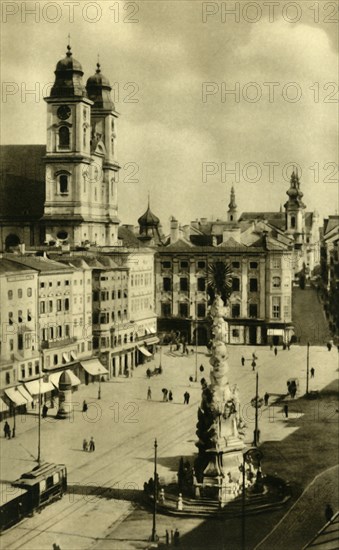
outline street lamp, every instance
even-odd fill
[[[309,393],[309,354],[310,344],[308,341],[307,346],[307,363],[306,380],[306,395],[310,394]]]
[[[161,340],[159,344],[160,346],[160,350],[159,365],[159,369],[162,369],[162,349]]]
[[[262,406],[263,402],[263,398],[259,399],[259,394],[258,390],[259,384],[259,376],[257,371],[256,376],[256,395],[251,401],[252,406],[255,408],[255,420],[254,437],[253,444],[256,448],[257,447],[259,443],[259,436],[260,432],[259,428],[258,409]]]
[[[157,500],[158,487],[157,478],[157,439],[155,439],[154,444],[154,493],[153,498],[154,496],[153,509],[153,523],[152,528],[151,541],[154,542],[158,541],[158,537],[156,531],[156,522]]]
[[[99,373],[99,380],[98,395],[98,400],[102,399],[101,398],[101,376]]]
[[[197,301],[197,297],[195,297],[195,317],[196,321],[195,344],[195,382],[197,382],[198,378],[198,320]]]

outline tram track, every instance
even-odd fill
[[[30,528],[30,532],[25,532],[11,543],[6,544],[6,548],[13,550],[17,550],[32,542],[35,539],[45,533],[52,527],[57,525],[72,514],[75,514],[89,504],[83,497],[80,501],[76,500],[58,513],[53,515],[45,524],[43,529]],[[172,447],[174,442],[192,433],[190,425],[182,431],[178,432],[178,421],[175,417],[170,420],[169,425],[163,426],[163,432],[166,433],[166,443],[160,447],[165,452],[168,448]],[[94,495],[95,500],[101,497],[123,478],[135,472],[135,466],[130,466],[121,472],[103,482],[98,480],[102,489]],[[141,432],[134,439],[142,437],[143,441],[138,446],[134,446],[130,451],[124,452],[124,459],[133,458],[138,451],[145,448],[145,439],[154,434],[154,428],[159,425],[156,421],[148,428],[146,432]],[[87,481],[93,484],[102,470],[106,470],[109,467],[106,462],[102,467],[96,469],[95,473],[84,477],[78,484],[86,484]],[[116,450],[123,450],[126,446],[126,439],[116,447],[105,452],[100,455],[99,460],[101,461],[109,454],[110,456],[114,452],[116,460]],[[19,525],[14,527],[23,530],[25,523],[31,519],[28,518]],[[187,414],[192,407],[196,407],[197,403],[192,403],[192,405],[186,408]],[[152,459],[152,454],[148,454],[143,458]],[[89,537],[93,542],[95,538]],[[67,536],[73,536],[69,532]],[[74,536],[78,536],[75,532]]]

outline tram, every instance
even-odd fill
[[[3,485],[1,489],[0,498],[0,532],[15,524],[28,515],[33,515],[35,511],[40,509],[54,501],[60,499],[67,490],[67,470],[65,465],[59,464],[42,463],[29,472],[22,474],[20,478],[10,484],[10,486]]]

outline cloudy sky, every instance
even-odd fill
[[[45,143],[46,105],[42,98],[53,79],[56,62],[64,56],[70,32],[73,56],[82,63],[85,80],[94,72],[98,54],[103,72],[113,85],[116,109],[121,115],[118,128],[118,155],[121,166],[119,200],[119,212],[122,223],[134,223],[147,206],[147,193],[150,192],[152,209],[166,226],[172,214],[184,224],[197,217],[223,218],[226,214],[230,188],[234,183],[239,212],[253,210],[276,210],[286,201],[287,179],[294,163],[300,166],[305,203],[310,210],[317,208],[321,215],[333,214],[338,208],[337,136],[338,132],[337,31],[335,2],[276,2],[269,6],[267,2],[202,2],[198,0],[116,1],[88,2],[2,2],[2,144]],[[225,13],[235,5],[235,15]]]

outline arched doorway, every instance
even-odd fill
[[[5,242],[5,247],[6,251],[9,251],[12,247],[16,247],[20,244],[20,240],[18,236],[15,234],[10,234],[6,237]]]

